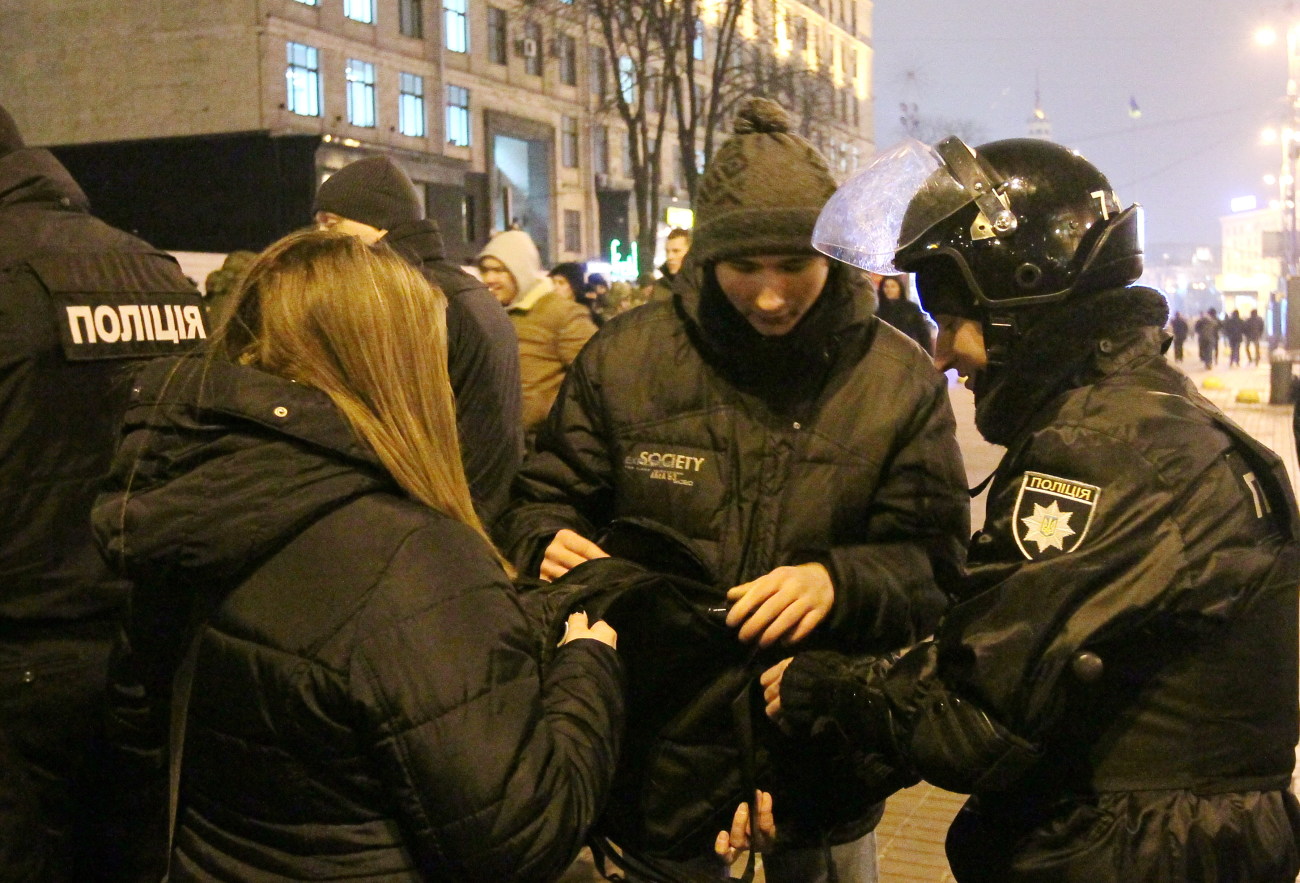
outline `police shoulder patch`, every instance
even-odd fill
[[[1022,553],[1031,561],[1047,559],[1075,551],[1084,541],[1100,496],[1100,488],[1073,480],[1027,470],[1022,478],[1012,519],[1015,540]]]

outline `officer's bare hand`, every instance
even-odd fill
[[[596,558],[609,557],[607,553],[590,540],[569,529],[560,529],[547,547],[540,569],[540,578],[551,581],[560,577],[579,564]]]
[[[757,816],[752,837],[750,830],[750,808],[748,803],[740,803],[735,813],[730,831],[720,831],[715,840],[715,854],[729,865],[736,861],[741,851],[751,849],[761,852],[770,848],[775,839],[776,833],[772,807],[773,803],[771,793],[758,791],[756,797]]]
[[[802,640],[827,616],[834,602],[834,589],[829,573],[821,563],[812,562],[801,565],[780,567],[753,581],[728,590],[727,599],[734,602],[725,622],[732,627],[740,626],[739,637],[743,643],[758,639],[760,646],[768,647],[780,639],[789,644]]]
[[[766,705],[766,714],[774,721],[779,718],[781,710],[780,691],[783,675],[786,669],[792,661],[794,657],[788,657],[763,672],[760,677],[760,684],[763,688],[763,694]]]
[[[587,613],[580,611],[570,615],[566,622],[566,631],[560,643],[561,646],[577,640],[586,639],[596,640],[616,649],[617,643],[617,632],[609,625],[601,620],[589,625]]]

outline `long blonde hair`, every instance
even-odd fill
[[[283,238],[264,250],[243,274],[236,292],[237,307],[212,340],[214,356],[249,365],[320,390],[328,395],[360,437],[372,449],[400,487],[413,498],[473,528],[494,548],[475,512],[461,460],[447,361],[446,300],[441,292],[385,245],[369,246],[350,234],[306,229]]]

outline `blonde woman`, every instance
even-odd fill
[[[499,559],[474,514],[461,464],[445,352],[444,298],[400,258],[346,234],[312,231],[290,235],[261,254],[245,274],[236,311],[207,358],[153,362],[137,379],[110,485],[95,510],[96,531],[109,558],[136,582],[130,635],[148,693],[165,706],[189,622],[204,623],[188,710],[171,879],[544,880],[557,878],[577,852],[612,774],[622,716],[619,663],[610,626],[571,617],[565,642],[543,673],[535,657],[535,640]]]

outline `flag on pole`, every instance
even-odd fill
[[[1131,95],[1129,105],[1129,116],[1133,119],[1141,118],[1142,112],[1134,96]]]

